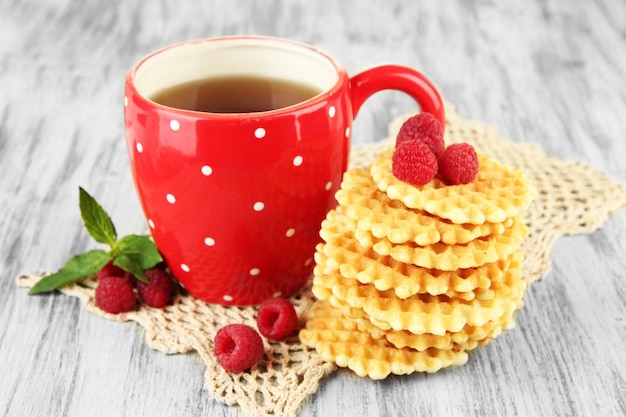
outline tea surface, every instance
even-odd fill
[[[162,90],[150,99],[165,106],[188,110],[216,113],[244,113],[268,111],[290,106],[311,98],[322,92],[309,85],[281,79],[245,76],[210,78],[193,81]]]

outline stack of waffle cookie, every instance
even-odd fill
[[[467,352],[490,341],[513,324],[514,314],[521,306],[525,283],[521,278],[523,255],[519,246],[529,232],[520,215],[537,193],[522,172],[479,154],[479,171],[474,181],[468,184],[448,185],[436,178],[424,186],[414,186],[394,178],[391,166],[393,148],[381,153],[369,169],[352,169],[345,174],[341,188],[337,193],[338,207],[328,213],[320,231],[323,241],[316,249],[313,291],[318,300],[305,315],[306,325],[300,332],[301,342],[317,350],[324,359],[350,369],[360,376],[381,379],[391,374],[409,374],[415,372],[435,372],[444,367],[464,364],[468,357]]]

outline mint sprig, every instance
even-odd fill
[[[155,266],[163,260],[152,240],[147,236],[133,234],[125,236],[118,240],[116,229],[109,215],[95,199],[81,187],[79,187],[79,202],[81,217],[89,235],[98,242],[108,245],[111,250],[92,250],[76,256],[71,259],[57,272],[43,278],[31,288],[30,293],[42,293],[51,291],[94,275],[112,259],[113,264],[132,274],[140,280],[149,282],[143,271]]]

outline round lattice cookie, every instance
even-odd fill
[[[466,244],[448,245],[441,243],[436,243],[432,245],[420,246],[410,243],[395,245],[385,239],[378,239],[369,232],[357,229],[356,222],[342,213],[343,207],[330,211],[322,224],[320,235],[326,241],[330,240],[337,231],[354,230],[354,236],[361,246],[372,249],[378,254],[384,256],[391,256],[396,261],[421,267],[449,271],[476,267],[504,259],[519,249],[522,241],[528,234],[528,229],[523,223],[521,217],[515,218],[512,226],[506,229],[503,234],[477,238]]]
[[[521,251],[514,252],[505,259],[476,268],[460,269],[453,271],[445,271],[422,268],[395,261],[392,257],[378,255],[370,249],[365,249],[346,235],[338,235],[336,239],[324,244],[320,244],[315,256],[321,273],[326,273],[337,270],[343,277],[355,279],[364,284],[371,284],[379,291],[393,290],[398,298],[403,299],[419,294],[444,295],[469,301],[475,298],[488,299],[494,296],[491,286],[492,282],[502,280],[504,270],[511,268],[521,268],[522,260],[524,256]]]
[[[332,243],[328,243],[320,246],[315,254],[316,264],[315,274],[327,274],[337,272],[346,278],[355,279],[364,284],[373,284],[376,289],[380,291],[392,290],[397,297],[399,292],[403,295],[402,299],[418,294],[442,295],[467,301],[477,298],[487,300],[495,297],[495,293],[491,287],[493,280],[502,280],[503,272],[512,264],[521,264],[512,260],[522,254],[518,252],[506,259],[483,267],[463,270],[449,271],[430,270],[413,266],[408,268],[390,268],[369,258],[365,262],[373,267],[360,273],[358,269],[365,263],[353,256],[358,255]],[[457,291],[452,288],[458,283],[458,287],[476,287],[466,291]],[[407,270],[409,275],[402,274],[399,269]],[[396,262],[387,256],[384,261]],[[382,289],[375,285],[383,283]],[[393,287],[393,283],[398,284],[397,288]],[[343,263],[344,259],[352,263]]]
[[[479,153],[479,170],[475,179],[470,184],[454,185],[447,185],[438,177],[423,186],[414,186],[398,179],[392,173],[392,156],[395,149],[391,148],[379,154],[370,168],[370,172],[379,189],[387,194],[390,199],[402,201],[409,208],[423,210],[434,215],[458,224],[470,223],[474,224],[493,223],[500,223],[511,217],[518,216],[530,203],[536,195],[536,191],[528,179],[520,169],[513,169]]]
[[[313,293],[320,299],[328,299],[331,303],[341,306],[346,304],[352,308],[361,309],[367,314],[367,318],[382,329],[405,330],[415,334],[429,333],[437,335],[444,335],[448,332],[458,332],[466,325],[481,326],[519,308],[526,285],[521,279],[521,268],[511,268],[505,272],[504,282],[494,285],[495,297],[488,300],[475,299],[468,301],[441,296],[433,296],[426,294],[421,294],[405,299],[399,299],[390,291],[379,291],[369,284],[362,284],[355,280],[346,278],[337,273],[316,274],[313,283]],[[340,303],[335,303],[335,298]]]
[[[338,270],[347,278],[354,278],[364,284],[372,284],[380,291],[393,290],[398,298],[403,299],[418,294],[445,295],[470,300],[478,296],[485,297],[489,294],[491,283],[502,279],[503,271],[511,267],[519,268],[525,255],[517,250],[507,257],[500,260],[477,267],[445,271],[437,269],[424,268],[398,261],[389,256],[380,255],[374,251],[372,247],[364,247],[355,239],[353,229],[344,223],[329,220],[338,217],[330,211],[328,217],[322,224],[321,234],[325,242],[317,246],[316,261],[324,267],[323,272]]]
[[[463,244],[480,237],[491,235],[502,234],[506,228],[511,226],[513,219],[508,218],[502,223],[464,224],[456,224],[422,210],[410,209],[400,201],[390,199],[385,193],[380,191],[372,179],[368,170],[357,168],[347,171],[344,175],[340,190],[336,194],[337,200],[342,207],[344,213],[355,221],[358,229],[371,233],[377,238],[384,238],[394,244],[399,244],[411,242],[421,246],[429,245],[441,242],[445,244]]]
[[[420,246],[413,244],[394,245],[385,239],[378,239],[369,233],[358,229],[355,233],[355,237],[363,247],[372,247],[378,255],[390,256],[397,261],[422,267],[450,271],[477,267],[503,259],[520,248],[522,241],[528,234],[528,229],[519,218],[514,223],[504,234],[479,238],[462,245],[447,245],[440,243],[424,246]]]
[[[488,322],[481,326],[474,326],[466,325],[458,332],[448,332],[444,335],[436,335],[428,333],[418,334],[414,334],[404,330],[399,331],[391,330],[384,330],[378,327],[368,320],[363,317],[357,317],[353,318],[356,322],[360,330],[368,332],[375,338],[379,338],[383,337],[398,348],[408,347],[418,350],[425,350],[429,348],[435,348],[443,350],[460,349],[468,351],[485,344],[499,336],[505,330],[514,325],[513,317],[513,313],[506,313],[499,318]]]
[[[417,372],[425,372],[432,373],[449,366],[457,366],[465,364],[468,357],[466,352],[462,350],[441,350],[434,348],[420,351],[409,348],[397,348],[384,338],[374,338],[370,333],[359,330],[357,324],[343,315],[337,309],[325,308],[316,304],[306,314],[306,327],[299,332],[299,337],[302,343],[315,349],[324,360],[335,363],[341,367],[347,367],[360,376],[375,379],[383,379],[391,374],[402,375]]]

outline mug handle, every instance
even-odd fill
[[[355,118],[363,103],[373,94],[382,90],[398,90],[406,93],[415,99],[420,106],[421,111],[433,114],[439,121],[444,128],[445,124],[445,115],[443,102],[436,88],[423,74],[411,68],[398,65],[382,65],[365,70],[357,74],[350,79],[351,98],[353,110],[353,118]]]

